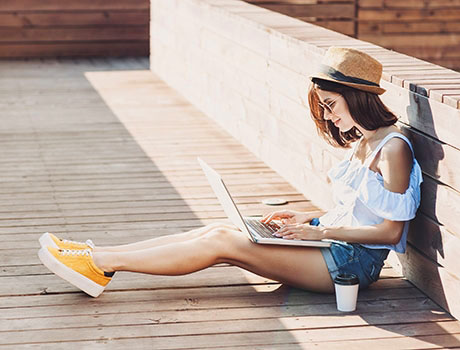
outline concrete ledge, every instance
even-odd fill
[[[460,141],[457,124],[460,119],[459,98],[430,93],[423,87],[425,82],[447,79],[460,82],[460,73],[401,54],[237,0],[151,0],[151,69],[164,80],[210,117],[319,206],[328,209],[332,204],[330,189],[326,181],[326,173],[332,165],[343,157],[344,150],[332,148],[319,137],[309,114],[307,92],[310,75],[328,47],[333,45],[353,47],[365,51],[380,61],[384,67],[382,85],[387,91],[381,98],[400,118],[400,124],[412,137],[416,153],[425,175],[422,207],[410,235],[410,254],[392,259],[395,265],[400,265],[408,277],[422,287],[431,296],[442,294],[444,281],[459,291],[460,270],[457,266],[455,254],[438,256],[445,251],[442,241],[460,243],[460,228],[455,219],[460,216],[460,171]],[[424,287],[421,279],[426,277],[412,265],[426,258],[433,267],[442,261],[442,273],[433,268],[429,279],[438,281]],[[460,315],[460,305],[449,301],[453,298],[449,293],[449,300],[434,299],[453,313]],[[449,198],[449,206],[442,202],[440,198]],[[424,232],[419,231],[425,227],[431,227]]]

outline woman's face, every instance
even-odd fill
[[[348,106],[343,96],[335,92],[333,92],[317,89],[316,91],[318,96],[320,100],[319,105],[323,108],[324,112],[323,117],[326,120],[331,120],[338,129],[342,132],[347,132],[358,124],[353,120],[349,111]]]

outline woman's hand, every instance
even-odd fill
[[[277,211],[269,214],[265,216],[261,219],[261,222],[267,223],[273,220],[281,220],[283,224],[302,224],[311,221],[315,217],[317,217],[317,213],[306,213],[290,210],[283,210],[281,211]]]
[[[324,228],[315,226],[312,226],[308,224],[288,224],[281,227],[281,229],[276,232],[273,236],[284,238],[282,239],[301,240],[320,240],[324,238]]]

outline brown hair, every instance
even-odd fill
[[[323,117],[324,110],[319,105],[320,100],[316,89],[327,91],[335,92],[343,96],[348,106],[351,116],[355,122],[367,130],[375,130],[383,126],[389,126],[396,123],[397,118],[383,103],[377,94],[372,93],[356,89],[337,83],[313,77],[308,96],[311,116],[317,127],[318,133],[329,143],[334,146],[348,148],[350,144],[358,139],[362,136],[359,130],[355,127],[346,132],[342,132],[333,124],[331,120],[325,120]]]

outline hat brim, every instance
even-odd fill
[[[380,95],[387,91],[381,87],[362,84],[345,82],[338,80],[335,79],[323,73],[317,73],[315,74],[310,76],[309,78],[311,79],[316,78],[325,80],[337,83],[351,87],[360,90]]]

